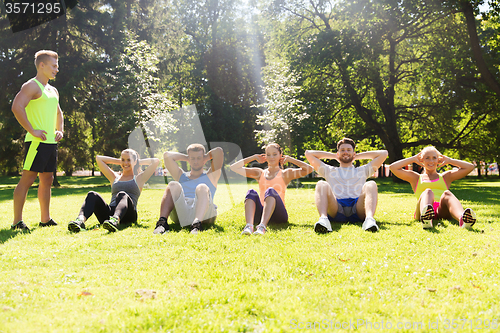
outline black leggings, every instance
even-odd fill
[[[132,200],[126,192],[122,191],[118,192],[115,202],[118,205],[114,206],[109,206],[97,192],[89,191],[82,206],[79,215],[84,215],[86,220],[94,213],[96,217],[101,224],[112,216],[119,218],[120,223],[133,223],[137,221],[137,211],[136,211]]]

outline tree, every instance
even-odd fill
[[[463,148],[465,134],[484,118],[481,110],[476,103],[469,103],[468,107],[473,107],[475,112],[465,114],[463,109],[466,98],[470,96],[475,88],[461,86],[458,80],[470,74],[467,69],[470,65],[470,49],[466,47],[464,28],[460,23],[460,17],[450,16],[448,11],[436,4],[412,0],[398,2],[386,1],[375,2],[360,0],[342,2],[335,8],[322,1],[286,1],[274,2],[270,10],[281,14],[280,20],[294,18],[292,27],[288,27],[290,66],[302,76],[302,98],[311,117],[305,121],[314,121],[317,129],[314,134],[329,148],[334,150],[334,143],[342,136],[346,135],[358,140],[373,137],[381,141],[373,140],[374,145],[383,144],[388,151],[390,161],[403,158],[403,149],[429,144],[445,148]],[[443,53],[441,44],[447,44]],[[462,122],[464,118],[470,117],[470,121]],[[465,95],[457,94],[468,90]]]

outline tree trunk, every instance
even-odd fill
[[[466,19],[467,28],[470,42],[472,50],[474,55],[475,61],[482,78],[485,82],[495,93],[500,98],[500,84],[495,78],[488,68],[483,56],[477,33],[476,22],[475,18],[474,9],[470,1],[463,1],[462,6],[463,12]]]

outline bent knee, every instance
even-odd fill
[[[330,187],[329,183],[323,180],[321,180],[317,182],[316,186],[316,190],[323,191],[328,190]]]
[[[196,193],[197,192],[205,193],[209,191],[209,187],[205,184],[202,183],[202,184],[197,185],[196,189]]]
[[[378,189],[378,187],[375,181],[371,180],[369,181],[367,181],[363,186],[363,188],[367,190],[372,190],[373,192],[373,190],[377,191]]]
[[[181,184],[177,181],[170,181],[172,182],[168,183],[166,191],[168,189],[172,190],[173,189],[180,189],[182,188]]]
[[[87,193],[87,197],[91,197],[98,196],[98,193],[94,191],[90,191]]]
[[[441,199],[445,199],[448,198],[453,197],[453,195],[451,191],[449,190],[445,190],[441,196]]]

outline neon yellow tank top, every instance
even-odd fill
[[[439,178],[435,180],[429,181],[423,181],[422,178],[423,174],[422,173],[419,177],[419,181],[415,190],[415,194],[418,200],[418,197],[419,199],[421,195],[426,189],[430,189],[433,191],[434,195],[435,201],[439,201],[440,198],[444,191],[448,190],[448,188],[441,174],[439,174]]]
[[[27,132],[24,142],[35,141],[52,144],[58,143],[55,140],[55,135],[57,116],[58,96],[54,89],[46,89],[49,85],[45,87],[37,80],[34,77],[33,81],[37,83],[42,92],[41,97],[30,101],[26,107],[26,111],[27,117],[32,126],[36,130],[45,130],[47,133],[45,142]]]

